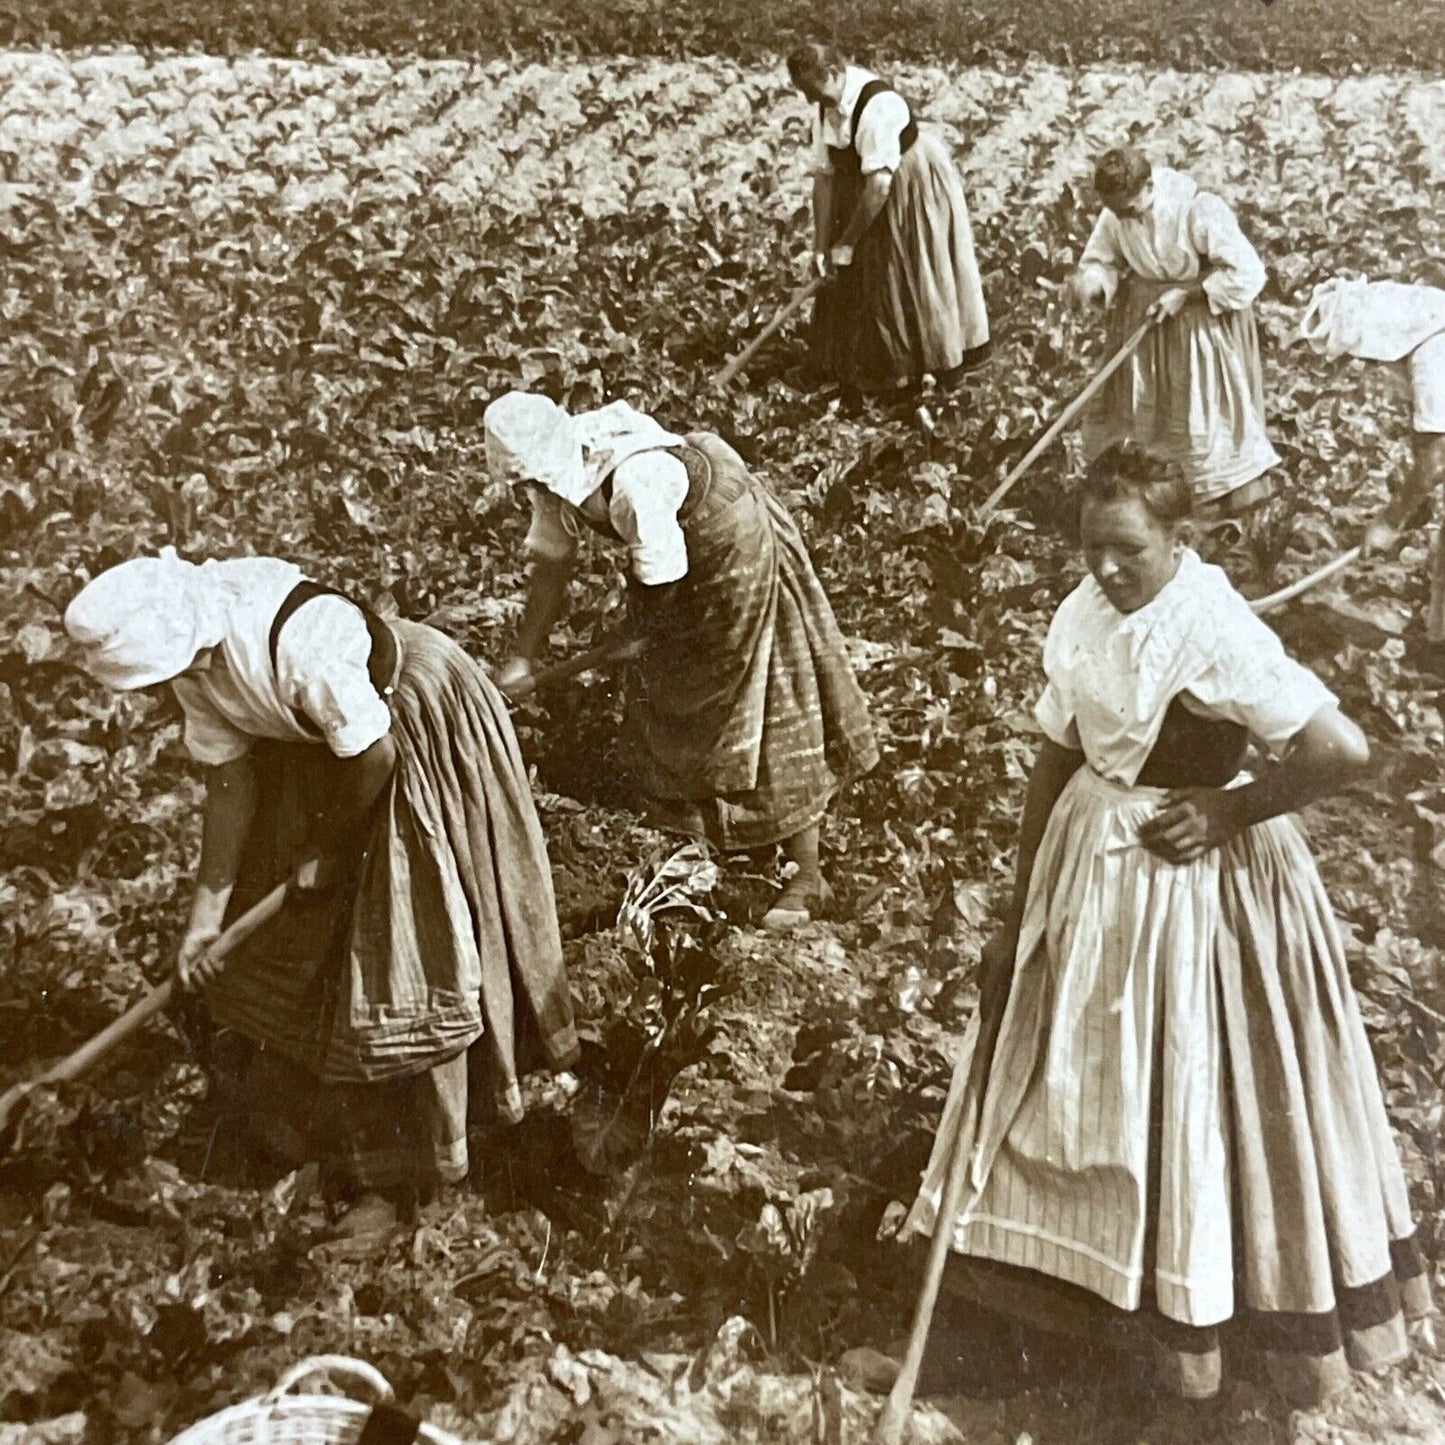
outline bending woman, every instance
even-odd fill
[[[793,85],[817,108],[813,127],[815,256],[819,274],[832,278],[816,302],[810,343],[814,364],[824,376],[860,392],[893,392],[916,386],[926,372],[948,388],[989,354],[989,327],[962,180],[941,138],[917,125],[904,98],[872,72],[847,64],[830,48],[814,44],[795,50],[786,60]]]
[[[727,444],[713,434],[674,435],[623,401],[573,418],[544,396],[512,392],[493,402],[484,414],[489,465],[495,477],[526,486],[534,513],[526,547],[532,558],[529,592],[512,659],[499,678],[504,689],[527,675],[562,611],[583,527],[629,550],[629,612],[647,648],[636,666],[627,717],[639,788],[657,825],[704,838],[724,852],[780,844],[796,871],[763,921],[766,927],[785,928],[808,922],[830,896],[818,863],[820,822],[839,787],[875,766],[878,757],[866,704],[846,658],[843,640],[793,519]]]
[[[1045,688],[1036,713],[1045,736],[1031,779],[1020,834],[1014,901],[1005,928],[986,953],[979,1047],[959,1064],[923,1187],[905,1229],[931,1233],[950,1149],[964,1148],[970,1169],[950,1262],[955,1284],[978,1303],[1091,1334],[1144,1334],[1158,1349],[1175,1390],[1197,1399],[1220,1388],[1220,1327],[1242,1329],[1291,1398],[1309,1402],[1333,1390],[1349,1371],[1399,1361],[1408,1351],[1406,1322],[1430,1313],[1430,1297],[1399,1160],[1331,907],[1293,810],[1348,783],[1369,761],[1366,741],[1314,675],[1293,661],[1219,569],[1205,564],[1180,539],[1189,488],[1136,453],[1111,450],[1091,466],[1079,517],[1089,576],[1059,607],[1044,643]],[[1250,737],[1276,758],[1249,780],[1239,770]]]
[[[1083,442],[1086,459],[1096,457],[1113,445],[1131,441],[1156,460],[1178,465],[1193,489],[1195,508],[1213,505],[1222,513],[1238,514],[1267,499],[1273,487],[1265,474],[1281,460],[1266,433],[1261,361],[1253,304],[1266,282],[1266,269],[1228,205],[1180,172],[1150,163],[1136,148],[1105,152],[1095,168],[1095,188],[1104,207],[1085,248],[1070,290],[1079,305],[1109,307],[1108,350],[1116,351],[1152,310],[1160,319],[1083,415]]]
[[[170,550],[109,569],[85,587],[68,608],[65,623],[98,681],[122,691],[169,683],[185,714],[185,744],[207,777],[202,849],[195,895],[177,966],[182,984],[199,988],[213,1022],[237,1045],[223,1078],[256,1143],[290,1161],[322,1159],[344,1189],[387,1189],[468,1177],[468,1119],[521,1118],[520,1075],[529,1064],[567,1065],[577,1051],[545,845],[510,720],[487,675],[453,642],[428,626],[380,618],[275,557],[187,563]],[[205,954],[226,923],[299,870],[300,892],[216,974]]]

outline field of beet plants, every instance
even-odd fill
[[[0,1086],[73,1048],[169,969],[195,855],[198,788],[165,705],[103,695],[76,670],[58,620],[80,580],[112,561],[170,541],[190,555],[278,552],[406,617],[433,617],[488,661],[501,657],[520,603],[522,515],[484,476],[480,412],[503,388],[537,387],[580,407],[625,395],[677,428],[712,427],[731,439],[797,511],[856,654],[886,750],[883,766],[846,798],[826,837],[838,916],[780,944],[750,926],[769,895],[766,858],[714,876],[635,823],[617,781],[614,683],[596,676],[518,711],[546,823],[586,1049],[575,1076],[539,1084],[529,1122],[487,1146],[484,1188],[470,1199],[329,1215],[311,1171],[258,1182],[222,1155],[183,1017],[158,1025],[82,1085],[37,1096],[0,1146],[0,1445],[147,1445],[268,1384],[299,1356],[341,1350],[380,1365],[403,1399],[477,1442],[859,1441],[870,1414],[857,1354],[904,1333],[917,1271],[879,1227],[916,1182],[1013,839],[1046,618],[1079,573],[1057,526],[1073,445],[1058,448],[986,527],[976,505],[1097,359],[1098,340],[1062,315],[1055,298],[1090,225],[1089,158],[1129,138],[1230,197],[1272,270],[1260,309],[1269,407],[1289,480],[1247,536],[1204,543],[1255,593],[1291,580],[1350,544],[1407,458],[1403,389],[1380,369],[1330,367],[1289,344],[1310,284],[1338,270],[1445,282],[1445,83],[1400,74],[1180,73],[1119,66],[904,67],[895,77],[956,148],[968,188],[998,347],[958,399],[928,398],[932,417],[844,417],[801,384],[797,336],[783,334],[726,393],[709,379],[799,284],[807,243],[804,111],[781,73],[720,60],[544,63],[12,51],[0,60]],[[1378,775],[1309,818],[1345,928],[1432,1258],[1445,1262],[1444,767],[1438,682],[1416,666],[1427,539],[1415,535],[1398,559],[1372,563],[1278,615],[1280,629],[1370,731]],[[1291,1416],[1249,1383],[1193,1412],[1126,1392],[1106,1360],[1051,1360],[1006,1399],[989,1390],[995,1342],[943,1317],[916,1438],[1009,1443],[1428,1440],[1445,1439],[1445,1368],[1427,1361],[1362,1385],[1326,1413]],[[686,978],[629,942],[617,912],[670,865],[701,900]],[[617,607],[615,561],[598,554],[555,649],[558,658],[603,634]]]

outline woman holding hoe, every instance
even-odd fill
[[[792,84],[816,107],[813,130],[815,266],[829,282],[816,301],[810,343],[814,364],[826,378],[840,381],[848,392],[897,394],[916,390],[925,372],[949,388],[989,354],[989,328],[962,180],[942,140],[918,126],[905,99],[872,72],[849,64],[829,47],[813,44],[797,48],[786,60]]]
[[[222,1106],[242,1115],[253,1142],[287,1162],[321,1159],[340,1192],[406,1189],[468,1177],[468,1119],[521,1118],[520,1075],[529,1064],[566,1065],[577,1050],[545,846],[511,723],[500,696],[477,664],[444,635],[424,625],[382,619],[276,558],[259,557],[191,564],[169,550],[100,573],[69,605],[65,622],[95,679],[119,691],[168,685],[184,711],[186,748],[206,773],[201,865],[177,968],[182,985],[196,989],[233,1057],[221,1072]],[[253,936],[218,975],[206,952],[226,923],[293,875],[296,882],[279,916]]]
[[[1267,499],[1271,489],[1265,473],[1280,460],[1265,431],[1262,372],[1253,303],[1265,284],[1266,270],[1227,204],[1178,171],[1150,163],[1137,148],[1108,150],[1097,162],[1094,187],[1104,206],[1069,288],[1076,305],[1109,309],[1108,349],[1117,352],[1150,315],[1158,319],[1083,416],[1084,457],[1092,459],[1119,442],[1131,441],[1156,460],[1177,465],[1192,488],[1196,508],[1236,515]]]
[[[763,922],[767,928],[792,928],[814,918],[831,896],[818,860],[821,820],[839,787],[873,767],[878,757],[865,700],[852,673],[834,616],[791,516],[728,445],[712,434],[675,435],[622,401],[574,417],[543,395],[512,392],[491,403],[484,416],[490,471],[527,489],[532,507],[529,592],[512,659],[498,679],[505,689],[528,675],[563,607],[583,529],[628,548],[630,616],[646,648],[635,668],[628,718],[638,783],[654,822],[730,851],[780,845],[794,872]]]
[[[1293,811],[1339,788],[1367,766],[1368,745],[1316,676],[1292,660],[1219,569],[1203,563],[1181,536],[1191,499],[1185,481],[1136,451],[1113,448],[1094,460],[1082,493],[1078,523],[1089,576],[1060,604],[1044,644],[1045,685],[1036,712],[1043,736],[1021,822],[1015,889],[1005,928],[985,952],[978,1049],[958,1066],[923,1187],[905,1229],[931,1234],[951,1150],[968,1161],[961,1211],[950,1223],[954,1286],[982,1305],[1102,1339],[1151,1347],[1176,1393],[1205,1399],[1221,1387],[1221,1339],[1231,1335],[1264,1358],[1278,1387],[1298,1404],[1321,1399],[1356,1370],[1397,1362],[1409,1352],[1406,1321],[1424,1321],[1433,1308],[1402,1171],[1332,911]],[[1250,738],[1272,758],[1250,776],[1239,771]]]

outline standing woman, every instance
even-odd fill
[[[791,81],[817,109],[813,124],[815,259],[819,274],[833,278],[816,302],[810,344],[817,369],[852,391],[888,393],[916,387],[926,372],[948,388],[988,355],[989,328],[962,180],[942,140],[917,125],[904,98],[870,71],[847,64],[829,47],[811,43],[796,50],[786,59]]]
[[[64,619],[94,678],[119,691],[169,684],[184,712],[186,749],[205,769],[204,825],[197,885],[177,967],[182,986],[200,989],[212,1021],[236,1049],[223,1078],[256,1143],[287,1160],[321,1159],[344,1190],[382,1190],[464,1180],[469,1173],[467,1118],[521,1118],[520,1074],[528,1064],[566,1065],[577,1050],[546,851],[509,716],[486,674],[457,645],[431,627],[381,618],[273,557],[188,563],[168,549],[106,570],[79,593]],[[232,957],[219,977],[205,955],[225,924],[293,874],[299,879],[281,913]]]
[[[1262,373],[1253,304],[1267,280],[1265,267],[1227,204],[1178,171],[1152,164],[1134,147],[1106,152],[1097,163],[1094,186],[1104,206],[1070,286],[1076,305],[1109,307],[1108,349],[1115,352],[1152,311],[1160,320],[1085,412],[1082,431],[1085,458],[1092,459],[1119,442],[1131,441],[1156,460],[1177,465],[1192,488],[1196,510],[1215,505],[1220,513],[1237,514],[1268,498],[1272,489],[1264,474],[1281,460],[1266,435]]]
[[[484,416],[489,466],[495,478],[525,485],[532,497],[531,582],[513,657],[499,678],[504,689],[527,675],[563,609],[582,527],[628,548],[631,623],[645,644],[629,699],[628,724],[638,783],[657,825],[704,838],[724,852],[780,844],[795,872],[764,919],[764,927],[788,928],[810,921],[831,896],[818,862],[820,822],[839,787],[875,766],[878,756],[865,701],[848,663],[841,634],[792,517],[725,442],[711,434],[674,435],[621,400],[575,418],[544,396],[512,392],[491,403]]]
[[[1044,736],[1024,807],[1013,901],[1004,930],[986,950],[979,1047],[959,1064],[922,1189],[905,1229],[932,1232],[950,1148],[964,1149],[970,1171],[949,1259],[956,1287],[986,1306],[1102,1337],[1112,1330],[1153,1343],[1176,1392],[1205,1399],[1220,1388],[1220,1328],[1228,1323],[1267,1358],[1278,1386],[1300,1403],[1322,1398],[1356,1369],[1396,1362],[1409,1352],[1406,1324],[1432,1310],[1401,1168],[1331,907],[1293,810],[1338,788],[1368,765],[1367,742],[1314,675],[1291,659],[1219,568],[1204,564],[1179,535],[1191,501],[1184,482],[1146,459],[1116,448],[1094,461],[1080,502],[1080,534],[1090,574],[1059,606],[1044,644],[1045,689],[1036,711]],[[1238,772],[1251,736],[1273,758],[1250,778]]]

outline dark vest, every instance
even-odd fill
[[[1138,785],[1171,789],[1194,787],[1222,787],[1235,777],[1243,764],[1248,749],[1248,731],[1242,725],[1226,719],[1207,718],[1190,711],[1177,696],[1169,705],[1157,740],[1136,780]]]

